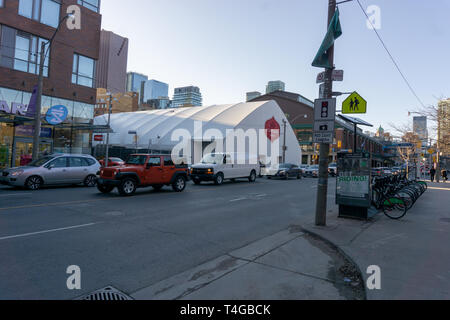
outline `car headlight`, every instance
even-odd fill
[[[21,175],[25,172],[22,170],[17,170],[19,171],[12,172],[11,175],[12,177],[16,177]]]

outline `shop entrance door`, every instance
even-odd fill
[[[13,153],[12,166],[17,167],[27,165],[32,159],[32,152],[33,146],[32,139],[30,138],[16,137],[13,147]],[[39,148],[39,155],[46,154],[50,154],[52,150],[52,142],[45,140],[41,140]]]

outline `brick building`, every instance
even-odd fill
[[[19,165],[22,158],[28,157],[32,151],[33,116],[27,113],[33,90],[37,87],[39,67],[41,42],[48,43],[60,25],[45,60],[42,105],[43,116],[51,106],[64,105],[68,111],[68,116],[64,123],[57,126],[48,125],[43,119],[41,135],[40,151],[55,152],[90,153],[91,148],[90,137],[92,128],[96,98],[96,88],[95,69],[99,54],[101,19],[99,12],[99,0],[82,1],[76,0],[0,0],[0,106],[0,168]],[[78,5],[81,15],[81,29],[69,30],[67,21],[61,22],[67,14],[67,8],[72,5]]]
[[[300,145],[302,149],[302,164],[318,164],[319,149],[319,145],[313,143],[314,104],[314,103],[301,95],[294,93],[283,91],[276,91],[256,98],[250,101],[258,101],[275,100],[286,115],[297,136]],[[336,121],[336,127],[334,143],[330,147],[330,162],[337,162],[337,153],[342,150],[354,150],[354,130],[353,125],[337,118]],[[384,164],[386,160],[383,153],[383,141],[367,135],[360,129],[358,129],[357,140],[357,149],[367,151],[372,154],[372,166],[376,167]]]

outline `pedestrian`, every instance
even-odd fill
[[[431,182],[434,182],[435,177],[436,173],[436,171],[433,167],[430,171],[430,174]]]
[[[442,177],[445,183],[446,182],[448,181],[448,174],[447,169],[444,168],[442,171]]]

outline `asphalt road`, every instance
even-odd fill
[[[0,299],[71,299],[107,286],[111,285],[127,293],[131,293],[220,256],[230,251],[271,235],[299,222],[309,216],[313,219],[317,186],[317,179],[308,179],[284,181],[259,179],[254,185],[245,181],[215,186],[211,184],[196,186],[190,183],[184,193],[173,193],[169,187],[159,192],[148,189],[139,190],[136,196],[129,198],[119,197],[117,193],[104,195],[91,188],[77,187],[50,188],[33,192],[0,187]],[[81,268],[82,291],[69,291],[66,285],[67,277],[66,268],[74,264]],[[330,207],[334,201],[334,181],[330,179]]]

